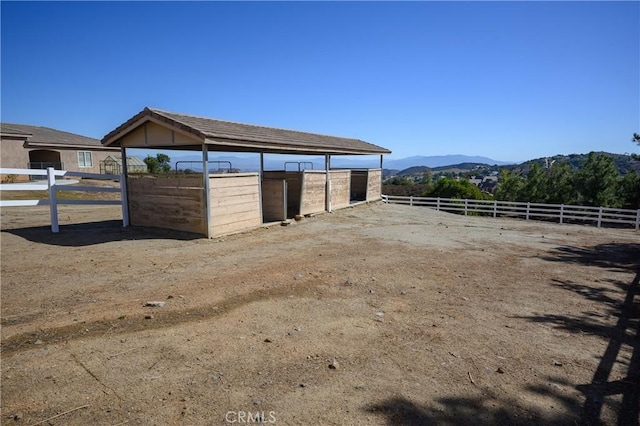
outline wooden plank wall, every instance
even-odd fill
[[[167,177],[156,178],[151,176],[143,177],[135,177],[129,176],[127,179],[130,225],[156,227],[198,233],[207,235],[206,228],[203,184],[201,176],[195,177],[181,177],[177,178]]]
[[[378,168],[379,169],[369,169],[368,174],[367,197],[367,201],[373,201],[381,199],[382,177],[382,170]]]
[[[368,170],[351,170],[351,186],[350,197],[351,201],[366,201],[367,196],[368,180]]]
[[[217,236],[261,226],[260,198],[259,177],[257,173],[244,173],[240,174],[220,174],[210,175],[210,224],[212,236]]]
[[[349,206],[350,202],[351,172],[350,170],[331,170],[329,175],[331,192],[331,201],[332,209],[340,209]]]
[[[262,197],[263,219],[264,223],[286,220],[287,218],[287,212],[285,207],[286,197],[286,179],[270,179],[264,178],[262,184]]]
[[[270,171],[265,171],[262,176],[266,179],[285,179],[287,183],[287,217],[291,218],[300,213],[301,194],[302,182],[302,172]]]
[[[326,209],[325,201],[326,197],[326,171],[304,171],[302,175],[302,184],[300,212],[302,215],[315,213],[325,211]]]

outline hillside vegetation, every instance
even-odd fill
[[[547,158],[539,158],[515,165],[492,166],[484,164],[466,163],[430,169],[422,166],[405,169],[386,179],[383,184],[383,193],[391,195],[423,196],[480,199],[490,199],[560,204],[575,204],[597,206],[630,208],[635,209],[640,207],[640,161],[632,156],[598,152],[593,152],[588,154],[574,154],[567,156],[560,155]],[[491,187],[491,191],[481,190],[478,185],[485,187],[480,183],[488,176],[498,176],[497,187]]]

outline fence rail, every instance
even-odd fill
[[[43,190],[48,192],[48,199],[16,200],[0,200],[0,207],[30,206],[49,205],[51,218],[51,230],[55,233],[59,232],[57,205],[122,205],[123,226],[127,227],[129,223],[127,207],[121,200],[126,200],[126,181],[123,175],[118,175],[87,173],[58,170],[50,167],[46,169],[24,169],[0,168],[0,175],[15,175],[44,176],[47,183],[22,183],[0,184],[0,191],[30,191]],[[68,191],[99,192],[118,192],[122,195],[120,200],[59,200],[56,192],[61,190]],[[76,185],[74,181],[55,179],[58,178],[72,177],[120,181],[120,188],[98,187]]]
[[[503,201],[491,200],[455,199],[444,198],[382,195],[383,202],[390,204],[401,204],[413,206],[420,206],[450,212],[463,213],[467,215],[471,213],[496,217],[509,217],[531,219],[557,219],[560,224],[572,221],[579,221],[593,223],[600,227],[604,224],[622,224],[635,226],[635,230],[640,230],[640,210],[570,205]]]

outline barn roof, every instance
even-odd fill
[[[44,146],[51,147],[84,148],[105,149],[100,142],[100,140],[72,133],[41,126],[7,123],[0,123],[0,132],[2,136],[26,140],[27,146],[32,147]]]
[[[148,107],[108,134],[101,141],[106,146],[119,146],[122,137],[149,121],[155,122],[191,135],[217,150],[243,151],[252,152],[328,154],[388,154],[392,152],[387,149],[358,139],[340,137],[240,123],[170,112]],[[150,141],[147,147],[151,147],[154,141]]]

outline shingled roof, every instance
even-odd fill
[[[24,138],[28,147],[43,146],[68,147],[91,148],[104,149],[99,140],[92,138],[46,127],[11,123],[0,123],[0,133],[4,136]]]
[[[165,111],[153,108],[145,109],[105,136],[101,142],[106,146],[119,145],[119,139],[129,131],[137,123],[143,122],[146,118],[150,118],[191,134],[201,139],[204,144],[222,146],[256,152],[269,152],[284,153],[289,152],[304,153],[351,154],[391,154],[389,150],[373,144],[357,139],[332,136],[232,122]]]

